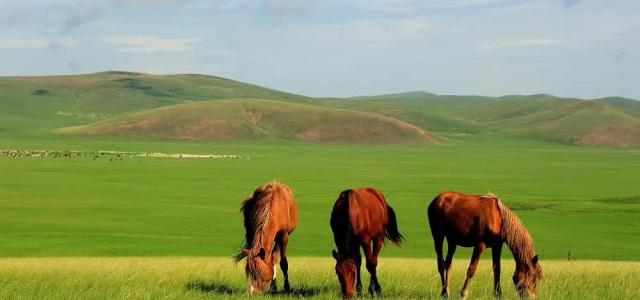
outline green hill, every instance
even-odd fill
[[[196,102],[176,105],[150,110],[135,114],[106,120],[92,125],[62,129],[58,132],[77,135],[96,136],[149,137],[166,139],[220,141],[241,140],[252,140],[270,138],[276,138],[319,143],[362,143],[379,144],[412,143],[437,143],[436,137],[423,129],[395,119],[375,114],[309,105],[268,100],[252,99],[231,99],[227,100]]]
[[[128,113],[192,101],[246,97],[305,102],[311,101],[311,98],[273,90],[224,78],[202,75],[156,75],[127,72],[104,72],[84,75],[33,77],[0,77],[0,118],[0,131],[9,127],[14,133],[27,134],[40,134],[43,130],[47,132],[56,127],[86,124]]]
[[[314,98],[283,92],[219,77],[192,74],[174,75],[157,75],[127,72],[103,72],[84,75],[36,77],[0,77],[0,137],[50,137],[53,129],[65,127],[81,126],[122,117],[141,112],[158,113],[150,110],[194,102],[245,98],[269,100],[310,105],[326,111],[358,111],[377,118],[383,116],[423,130],[449,136],[455,139],[470,135],[484,135],[515,136],[557,143],[614,147],[640,147],[640,101],[617,97],[589,100],[563,98],[542,94],[522,96],[516,95],[497,97],[440,95],[424,92],[415,92],[346,98]],[[303,139],[277,130],[263,134],[251,131],[228,133],[235,139],[261,138],[268,136],[292,139]],[[351,127],[370,126],[360,118],[334,120],[329,118],[327,122],[343,122],[335,126],[342,128],[352,121]],[[305,122],[293,114],[286,114],[284,109],[278,123]],[[317,142],[350,141],[351,137],[305,138]],[[230,124],[235,124],[236,120],[225,120]],[[323,124],[328,131],[331,124]],[[172,135],[155,134],[167,138]],[[383,131],[382,136],[393,135]]]
[[[613,108],[596,101],[576,101],[550,109],[502,120],[496,125],[529,136],[557,142],[581,145],[621,147],[640,147],[640,120]]]
[[[640,147],[640,101],[622,98],[607,98],[592,100],[561,98],[544,94],[524,96],[513,95],[494,98],[474,96],[456,96],[438,95],[427,93],[412,92],[410,93],[351,98],[352,101],[334,101],[332,105],[355,110],[363,110],[395,117],[439,133],[458,132],[475,134],[484,133],[540,139],[551,142],[580,145],[616,147]]]

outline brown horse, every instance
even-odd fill
[[[240,252],[233,258],[238,262],[247,257],[245,271],[249,281],[251,294],[263,294],[271,283],[271,291],[276,291],[276,266],[279,261],[284,277],[284,290],[288,292],[290,288],[288,276],[288,264],[286,253],[288,238],[297,226],[298,220],[298,210],[291,189],[285,185],[275,181],[261,186],[255,190],[252,196],[243,201],[241,208],[244,216],[245,238],[245,245]]]
[[[403,237],[398,231],[396,216],[392,208],[388,206],[382,193],[374,188],[363,188],[354,190],[345,190],[339,196],[334,206],[330,221],[335,243],[338,249],[331,252],[336,260],[336,273],[340,283],[343,296],[350,298],[354,296],[354,285],[358,294],[362,294],[362,286],[360,272],[361,261],[360,246],[364,250],[367,269],[371,275],[371,280],[369,288],[369,292],[372,296],[381,294],[381,287],[376,276],[376,269],[379,253],[386,237],[398,246],[402,243]]]
[[[475,273],[481,255],[485,248],[492,248],[494,280],[494,292],[497,297],[501,296],[500,279],[500,260],[503,243],[507,244],[513,254],[516,264],[516,269],[513,277],[513,281],[521,297],[530,296],[535,297],[536,285],[542,278],[542,270],[538,262],[538,257],[535,252],[532,238],[517,216],[494,195],[476,196],[453,192],[446,192],[437,196],[428,207],[427,213],[436,251],[438,268],[442,283],[442,295],[447,297],[449,293],[450,270],[453,256],[457,246],[474,247],[465,282],[461,294],[463,298],[467,296],[471,280]],[[447,260],[443,260],[443,242],[446,237],[448,244]]]

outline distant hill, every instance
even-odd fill
[[[62,129],[62,133],[78,135],[101,136],[146,137],[167,139],[209,141],[251,140],[270,138],[277,138],[317,143],[355,143],[378,144],[437,143],[438,139],[426,130],[395,119],[375,114],[309,105],[268,100],[250,99],[230,99],[230,100],[195,102],[164,107],[108,120],[86,126]]]
[[[246,119],[241,109],[231,102],[240,101],[246,106],[249,100],[254,101],[278,101],[273,106],[282,108],[278,110],[263,109],[266,115],[278,115],[278,121],[264,123],[257,127],[239,123],[229,115],[224,121],[230,124],[227,133],[216,137],[213,132],[193,134],[193,139],[214,140],[259,139],[267,137],[319,142],[376,142],[367,139],[375,135],[374,130],[381,130],[379,143],[403,143],[415,140],[415,136],[411,134],[403,138],[390,138],[422,130],[429,136],[442,135],[459,138],[469,135],[485,134],[520,137],[566,144],[613,147],[640,147],[640,101],[618,97],[612,97],[590,100],[562,98],[547,94],[525,95],[512,95],[499,97],[440,95],[418,91],[404,93],[346,98],[315,98],[283,92],[219,77],[193,74],[173,75],[157,75],[129,72],[103,72],[83,75],[34,77],[0,77],[0,136],[18,136],[47,137],[56,128],[85,126],[81,134],[124,135],[185,139],[190,139],[184,131],[170,133],[168,128],[161,129],[161,124],[154,125],[155,129],[142,130],[140,126],[127,132],[111,128],[122,122],[134,122],[143,115],[171,122],[172,118],[180,119],[180,114],[189,115],[188,107],[197,107],[208,113],[219,122],[223,121],[220,111],[229,110]],[[326,115],[315,123],[313,118],[300,118],[297,114],[302,110]],[[366,138],[353,138],[357,127],[367,127]],[[275,128],[278,124],[289,124],[293,129]],[[413,128],[412,130],[392,132],[391,128]],[[197,128],[196,123],[178,129]],[[314,137],[311,127],[322,133]],[[343,136],[338,135],[346,128],[352,128]],[[202,108],[193,103],[206,101]],[[207,116],[199,114],[200,120],[205,120]],[[213,103],[222,100],[227,101],[219,105]],[[180,121],[185,124],[189,121],[186,117]],[[303,108],[289,104],[304,104]]]
[[[193,101],[245,97],[270,99],[286,101],[309,102],[312,98],[278,91],[258,86],[218,77],[203,75],[157,75],[128,72],[102,72],[83,75],[31,77],[0,77],[0,115],[10,115],[11,119],[0,120],[0,133],[3,127],[8,127],[14,130],[29,133],[40,129],[85,124],[128,113]]]
[[[561,98],[545,94],[522,96],[517,95],[492,98],[477,96],[447,96],[424,93],[410,93],[351,98],[353,102],[343,101],[333,101],[335,106],[358,110],[363,110],[391,116],[417,125],[435,132],[456,132],[475,133],[490,132],[494,134],[513,135],[567,144],[614,147],[640,147],[640,101],[617,97],[589,100]]]

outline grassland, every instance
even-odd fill
[[[393,298],[437,298],[437,279],[432,242],[426,223],[425,209],[430,200],[441,191],[454,190],[470,193],[495,193],[519,215],[533,236],[547,277],[538,295],[544,299],[638,299],[640,247],[640,149],[639,102],[618,97],[585,101],[542,95],[493,98],[472,96],[441,96],[421,92],[349,99],[318,99],[280,92],[221,78],[196,75],[159,76],[144,74],[111,72],[70,77],[0,78],[0,149],[70,150],[91,153],[101,150],[113,151],[240,155],[242,159],[178,159],[139,157],[0,157],[0,298],[22,299],[183,298],[232,298],[247,297],[242,267],[232,265],[229,258],[242,244],[242,223],[238,204],[259,185],[275,179],[292,186],[300,208],[300,223],[290,240],[292,279],[298,296],[336,298],[338,290],[329,254],[334,245],[328,223],[330,210],[340,190],[368,185],[382,189],[398,215],[400,230],[408,240],[402,248],[390,246],[383,248],[380,270],[386,296]],[[347,134],[348,138],[298,141],[298,130],[314,122],[318,126],[337,121],[360,129],[377,122],[433,132],[440,144],[353,145],[359,131]],[[182,128],[191,133],[201,133],[191,122],[200,112],[205,123],[215,116],[262,133],[229,142],[177,141],[170,133]],[[63,135],[53,132],[90,129],[127,120],[145,123],[139,116],[151,116],[161,121],[152,129],[160,133]],[[489,262],[484,260],[471,292],[474,298],[491,298]],[[470,250],[459,248],[454,265],[454,291],[460,287]],[[508,298],[516,297],[510,281],[512,267],[509,251],[504,251],[503,287]],[[570,144],[619,146],[623,149],[575,146]],[[569,250],[578,261],[565,262]],[[165,127],[180,115],[181,121]],[[388,133],[380,139],[390,142]]]
[[[229,258],[134,258],[55,258],[33,259],[0,259],[0,298],[7,299],[224,299],[249,298],[242,265],[234,265]],[[544,261],[545,279],[539,287],[537,299],[637,299],[640,295],[640,289],[637,284],[640,279],[640,263],[587,261],[574,262]],[[400,299],[439,299],[439,280],[434,261],[429,259],[400,259],[382,258],[377,269],[385,298]],[[320,299],[334,299],[339,297],[339,285],[333,270],[334,263],[331,259],[292,257],[290,261],[290,275],[294,294],[287,295],[279,294],[268,297],[275,299],[297,297]],[[492,299],[492,277],[490,261],[481,261],[470,292],[470,297],[474,299]],[[505,299],[518,299],[510,279],[513,269],[513,262],[504,262],[501,280]],[[452,279],[452,292],[457,294],[463,282],[466,270],[466,261],[454,261]],[[368,275],[365,271],[364,284],[368,286]]]
[[[291,254],[301,256],[327,256],[333,246],[328,221],[330,210],[339,192],[347,188],[372,185],[382,190],[398,214],[400,230],[407,238],[407,245],[401,249],[388,246],[384,255],[395,257],[433,257],[433,247],[426,224],[425,210],[428,203],[438,192],[456,190],[472,193],[495,192],[521,216],[535,238],[537,250],[543,259],[564,259],[570,250],[578,259],[639,260],[640,246],[640,202],[637,182],[640,166],[638,151],[633,149],[609,149],[562,146],[522,140],[479,137],[443,146],[376,146],[314,145],[294,143],[257,143],[234,144],[101,139],[1,140],[2,148],[32,148],[86,150],[110,150],[143,152],[237,154],[246,159],[225,160],[125,159],[120,161],[86,158],[0,158],[0,200],[0,257],[88,256],[231,256],[241,244],[242,228],[238,204],[260,184],[274,179],[289,184],[294,190],[300,206],[301,222],[291,241]],[[468,250],[461,250],[462,255],[468,255]]]

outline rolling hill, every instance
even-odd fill
[[[195,102],[170,106],[149,110],[139,113],[111,119],[86,126],[67,128],[58,131],[67,134],[94,136],[148,137],[166,139],[209,141],[251,140],[270,138],[276,138],[318,143],[360,143],[375,144],[438,143],[438,139],[426,130],[398,120],[376,114],[321,107],[312,105],[257,99],[231,99],[227,100]]]
[[[334,100],[332,105],[355,110],[364,110],[394,117],[440,133],[451,132],[475,134],[488,133],[537,139],[558,143],[580,145],[614,147],[640,147],[640,101],[622,98],[608,98],[589,100],[562,98],[544,94],[524,96],[505,96],[496,98],[475,96],[447,96],[416,92],[410,93],[351,98],[352,102]]]
[[[86,124],[129,113],[192,101],[246,97],[288,101],[309,102],[312,98],[273,90],[253,85],[214,76],[185,74],[181,75],[157,75],[128,72],[102,72],[83,75],[33,77],[0,77],[0,132],[4,129],[15,134],[26,135],[41,135],[58,127]]]
[[[418,92],[346,98],[315,98],[283,92],[219,77],[192,74],[174,75],[157,75],[128,72],[103,72],[83,75],[35,77],[0,77],[0,136],[50,137],[53,129],[83,126],[83,130],[67,130],[83,135],[150,136],[148,137],[205,140],[249,140],[269,137],[328,143],[375,142],[373,130],[380,130],[378,143],[404,143],[415,138],[415,130],[421,130],[432,138],[436,135],[445,135],[455,139],[470,135],[486,135],[513,136],[565,144],[614,147],[640,147],[640,101],[617,97],[588,100],[565,98],[544,94],[522,96],[516,95],[497,97],[440,95],[424,92]],[[253,99],[254,105],[261,100],[278,101],[269,105],[261,101],[265,116],[277,115],[279,119],[261,123],[260,127],[238,121],[248,119],[240,107],[250,102],[237,99]],[[201,101],[208,103],[198,108],[209,113],[209,119],[217,121],[208,125],[192,120],[193,112],[186,112]],[[137,123],[143,117],[164,119],[146,127],[134,126],[125,131],[121,125]],[[201,122],[208,117],[199,112],[198,117]],[[299,118],[300,111],[304,114],[315,118]],[[225,129],[216,133],[212,131],[215,126]],[[363,138],[356,128],[360,128],[368,138]],[[227,115],[219,113],[226,110],[235,112]],[[404,132],[396,128],[414,128]],[[213,103],[222,100],[227,101],[219,105]],[[210,130],[200,134],[197,130]],[[232,101],[242,101],[237,106]],[[301,107],[292,104],[307,105]]]

